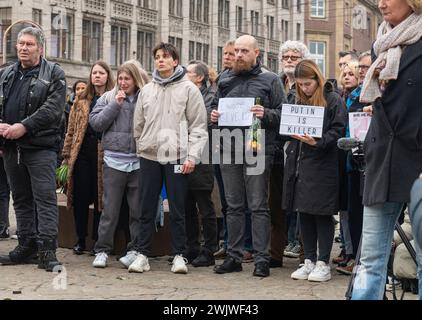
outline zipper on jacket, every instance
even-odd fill
[[[20,165],[20,161],[21,155],[20,150],[20,146],[18,146],[16,147],[17,153],[17,164]]]
[[[299,152],[296,161],[296,167],[295,176],[294,185],[293,192],[296,193],[296,185],[298,181],[300,163],[302,151],[303,142],[301,141],[299,145]],[[294,211],[299,213],[299,212],[298,208],[294,208]],[[294,205],[295,201],[293,201],[292,206]],[[296,197],[296,195],[293,196]]]
[[[295,179],[297,179],[299,174],[300,160],[301,160],[302,148],[303,142],[300,142],[299,148],[299,152],[296,162],[297,162],[296,166]]]

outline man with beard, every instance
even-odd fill
[[[221,274],[241,271],[243,252],[245,220],[245,195],[249,208],[252,213],[253,247],[255,251],[255,267],[253,276],[266,277],[270,274],[269,264],[270,260],[269,250],[270,240],[270,216],[268,202],[269,175],[274,154],[276,138],[278,134],[280,122],[280,114],[282,105],[286,100],[280,79],[276,74],[269,72],[263,72],[258,57],[260,53],[256,39],[248,34],[237,39],[235,43],[235,51],[236,59],[232,69],[224,79],[220,80],[216,97],[212,105],[214,109],[211,114],[211,121],[217,124],[220,114],[216,109],[220,98],[235,98],[244,97],[260,98],[262,104],[251,106],[251,112],[261,121],[261,125],[265,139],[264,151],[265,165],[261,170],[249,170],[258,168],[259,160],[254,164],[244,158],[241,164],[235,164],[235,150],[245,154],[245,146],[242,141],[234,141],[243,144],[240,148],[234,144],[224,141],[222,152],[230,152],[231,156],[230,163],[221,165],[222,176],[224,183],[226,200],[228,204],[227,217],[228,241],[228,255],[222,264],[215,267],[215,272]],[[229,127],[231,131],[241,129],[244,134],[246,127]]]

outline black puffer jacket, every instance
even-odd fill
[[[263,72],[259,62],[251,71],[243,73],[237,74],[230,70],[219,80],[217,93],[212,105],[213,109],[217,109],[220,98],[238,98],[243,97],[253,98],[260,97],[265,110],[264,116],[261,122],[262,129],[265,129],[265,151],[266,155],[273,155],[277,136],[279,135],[279,129],[282,104],[286,102],[285,94],[283,88],[280,78],[275,74],[271,72]],[[229,131],[237,128],[235,127],[228,127]],[[238,128],[245,129],[243,126]],[[223,127],[218,128],[223,129]]]
[[[27,92],[21,92],[26,98],[26,103],[19,105],[19,119],[28,131],[25,135],[16,141],[17,145],[22,148],[35,149],[58,149],[61,139],[62,119],[64,110],[66,94],[66,86],[65,75],[62,69],[57,64],[49,62],[42,58],[40,61],[40,68],[39,73],[33,75]],[[19,69],[19,61],[3,70],[0,76],[0,121],[3,122],[4,114],[3,108],[7,103],[9,93],[16,75]]]
[[[212,164],[200,163],[195,166],[194,172],[188,175],[188,186],[190,190],[203,190],[212,191],[214,184],[214,174]],[[208,118],[209,120],[209,108],[214,98],[215,94],[215,90],[211,87],[212,86],[208,87],[204,85],[200,88],[202,95],[204,99],[205,107],[207,108]],[[204,154],[210,155],[209,149],[204,149]],[[209,129],[211,124],[210,122],[209,122]],[[210,131],[209,134],[210,137]]]
[[[293,139],[288,146],[286,152],[287,156],[284,172],[283,191],[283,210],[319,215],[332,215],[337,213],[339,202],[339,173],[337,140],[345,135],[347,119],[347,111],[343,101],[339,95],[333,90],[331,85],[326,85],[325,90],[325,97],[327,101],[327,105],[324,115],[324,121],[322,138],[318,139],[317,146],[311,146]]]

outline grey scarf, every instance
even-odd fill
[[[171,83],[180,79],[184,76],[186,72],[185,68],[179,65],[178,65],[175,70],[173,74],[173,75],[168,78],[164,79],[160,76],[157,70],[154,70],[152,76],[154,81],[163,86],[165,86],[170,83]]]
[[[379,81],[397,80],[402,52],[402,46],[407,46],[416,43],[422,36],[422,15],[418,15],[413,12],[409,17],[393,28],[390,24],[385,21],[380,25],[376,41],[373,48],[377,58],[370,67],[364,81],[361,94],[360,101],[366,103],[371,103],[381,96]],[[376,69],[382,69],[377,78],[375,73]],[[386,67],[382,68],[383,64]]]

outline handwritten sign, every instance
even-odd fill
[[[321,139],[322,135],[325,107],[311,106],[299,105],[283,104],[282,109],[281,119],[280,126],[280,135],[302,135],[306,134],[313,137]]]
[[[360,141],[364,141],[369,128],[372,117],[367,113],[363,112],[351,112],[353,113],[349,113],[349,121],[350,137],[353,138],[357,139]]]
[[[253,115],[251,109],[255,103],[255,98],[221,98],[219,100],[218,111],[220,114],[218,125],[221,126],[236,126],[234,127],[248,126],[252,125]]]

